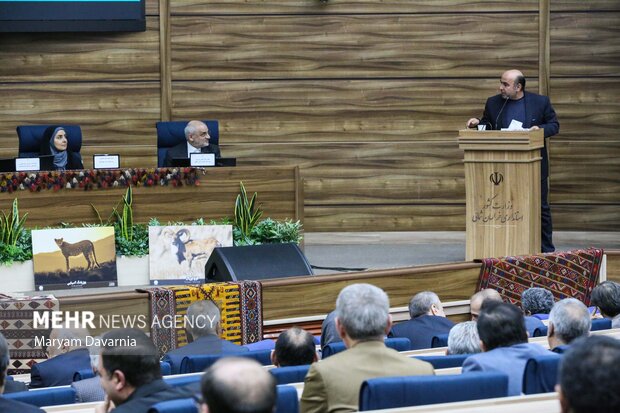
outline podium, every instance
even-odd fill
[[[541,248],[541,157],[540,150],[544,145],[544,130],[534,131],[493,131],[460,130],[458,139],[459,147],[464,150],[465,183],[466,189],[466,260],[513,255],[525,255],[539,253]]]

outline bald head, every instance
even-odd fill
[[[521,99],[524,95],[525,85],[525,78],[522,72],[516,69],[512,69],[504,72],[500,80],[500,87],[499,89],[500,93],[504,99],[508,99],[515,100]]]
[[[277,394],[275,378],[256,361],[248,358],[227,357],[219,360],[205,372],[201,381],[201,388],[206,408],[206,412],[211,413],[272,413],[275,407]]]
[[[501,302],[503,301],[501,295],[496,290],[492,289],[483,289],[473,295],[470,299],[470,309],[471,317],[472,321],[476,321],[480,313],[481,307],[484,301],[488,300]]]
[[[315,345],[313,336],[309,332],[297,327],[294,327],[281,333],[276,342],[274,351],[272,354],[272,363],[277,367],[281,367],[301,365],[307,365],[319,360],[315,350]]]

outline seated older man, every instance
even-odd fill
[[[480,339],[477,330],[477,324],[473,321],[468,321],[466,322],[458,323],[450,330],[448,338],[448,346],[446,354],[451,355],[480,353],[482,350],[480,346]]]
[[[308,365],[318,360],[318,356],[316,352],[316,346],[314,342],[314,337],[309,332],[298,327],[293,327],[281,333],[278,338],[271,356],[272,363],[277,367],[281,367],[303,365]]]
[[[593,289],[591,297],[591,304],[597,306],[600,310],[603,317],[608,318],[612,320],[612,328],[620,328],[620,284],[612,281],[604,281]]]
[[[547,335],[550,349],[557,353],[563,353],[575,339],[584,336],[588,336],[591,328],[591,319],[590,314],[586,306],[578,300],[573,298],[566,298],[556,303],[551,310],[548,323],[548,333]]]
[[[191,153],[213,153],[216,159],[220,157],[220,150],[218,145],[212,144],[210,142],[210,137],[207,125],[201,121],[195,120],[191,120],[187,125],[184,130],[186,141],[179,144],[171,148],[167,151],[164,163],[165,167],[173,166],[173,159],[189,158]]]
[[[549,314],[554,304],[554,298],[552,292],[543,288],[534,287],[525,290],[522,294],[522,305],[523,311],[526,316],[530,316],[536,314]]]

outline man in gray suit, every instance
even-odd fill
[[[95,376],[78,381],[71,382],[71,387],[75,390],[76,394],[75,403],[82,403],[99,401],[103,401],[105,398],[105,394],[104,390],[101,386],[101,380],[98,375],[97,368],[101,351],[101,347],[93,345],[88,347],[91,365]]]
[[[344,288],[340,293],[336,303],[336,327],[346,346],[347,350],[312,365],[306,377],[301,402],[301,413],[355,412],[358,408],[360,387],[365,380],[377,377],[421,375],[434,375],[433,367],[428,363],[404,356],[384,345],[384,338],[392,326],[387,294],[382,290],[370,284],[354,284]]]

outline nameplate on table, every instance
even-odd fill
[[[120,155],[116,154],[94,154],[93,157],[93,165],[94,169],[116,169],[120,168]]]
[[[41,166],[40,159],[38,158],[15,158],[15,171],[19,172],[22,171],[39,171]]]
[[[190,153],[190,166],[195,167],[208,167],[215,166],[215,154],[211,153],[205,153],[207,154],[199,153]]]

